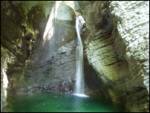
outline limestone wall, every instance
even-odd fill
[[[27,72],[26,70],[25,76],[27,79],[25,86],[22,87],[18,92],[20,93],[25,92],[30,94],[38,92],[49,92],[68,93],[73,93],[75,80],[75,44],[74,40],[64,45],[57,50],[55,52],[47,61],[40,63],[28,65]]]
[[[149,79],[148,75],[149,73],[149,45],[148,47],[149,39],[148,35],[149,33],[149,14],[148,10],[149,2],[139,2],[135,1],[133,2],[129,2],[115,1],[110,3],[110,7],[108,9],[109,3],[103,2],[99,2],[97,1],[85,8],[87,11],[85,14],[87,25],[89,32],[87,36],[88,38],[86,49],[86,53],[88,57],[89,62],[95,69],[99,74],[99,76],[107,87],[107,89],[114,102],[119,102],[121,99],[121,103],[123,102],[127,111],[148,111],[148,103],[149,97],[148,99]],[[113,10],[111,6],[115,6]],[[115,14],[115,16],[112,15]]]
[[[119,2],[115,1],[111,3],[114,7],[113,13],[121,18],[121,22],[118,26],[118,29],[127,47],[126,50],[126,58],[128,62],[128,63],[132,65],[130,61],[131,59],[131,57],[138,63],[142,66],[140,70],[139,76],[144,76],[144,84],[146,85],[148,92],[149,90],[149,50],[149,2],[147,1],[134,1],[130,2],[124,1],[126,2]],[[134,67],[134,65],[131,70],[132,72]]]

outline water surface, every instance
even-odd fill
[[[21,96],[9,97],[8,102],[7,111],[16,112],[36,112],[34,111],[43,112],[80,112],[115,112],[119,111],[116,107],[111,104],[107,102],[102,101],[95,99],[89,98],[81,98],[76,96],[70,95],[65,95],[47,94],[33,94],[35,95]]]

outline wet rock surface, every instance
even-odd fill
[[[85,68],[85,82],[87,83],[86,92],[88,95],[105,97],[111,100],[115,103],[119,103],[124,105],[126,111],[149,111],[149,53],[149,35],[148,37],[149,31],[149,11],[148,13],[149,2],[141,1],[130,1],[132,2],[124,1],[121,2],[117,1],[110,2],[104,1],[79,1],[79,6],[80,4],[82,14],[86,22],[86,26],[82,35],[82,38],[84,42]],[[73,93],[75,81],[75,55],[76,39],[74,13],[73,9],[66,6],[61,8],[67,7],[67,10],[71,10],[65,15],[72,14],[67,16],[68,20],[63,20],[65,17],[60,13],[55,20],[51,30],[54,31],[51,37],[47,37],[46,41],[43,38],[44,28],[48,19],[49,13],[54,2],[48,2],[42,1],[38,2],[9,2],[5,1],[2,5],[2,39],[1,48],[2,52],[1,59],[6,55],[6,59],[12,60],[12,62],[5,61],[8,66],[7,74],[9,81],[9,90],[11,93],[24,94],[32,94],[38,92],[46,92],[69,93],[69,94]],[[59,19],[59,15],[61,15],[61,19]],[[3,79],[3,74],[0,75]],[[3,69],[5,66],[1,65]]]
[[[75,74],[75,46],[74,41],[71,41],[71,42],[59,48],[55,53],[55,55],[51,56],[51,58],[47,61],[44,62],[39,65],[40,64],[30,66],[30,67],[27,72],[28,85],[31,87],[33,86],[33,88],[41,91],[50,92],[68,92],[72,93],[74,88]],[[29,87],[29,93],[31,88],[30,89]],[[34,84],[33,82],[34,80]]]
[[[92,9],[84,13],[87,21],[87,26],[89,33],[85,35],[86,39],[85,43],[86,45],[85,49],[87,57],[89,62],[98,73],[99,78],[102,80],[110,96],[115,103],[123,102],[127,111],[148,111],[149,101],[148,95],[149,83],[148,81],[149,79],[147,75],[149,73],[149,69],[147,68],[148,64],[148,24],[148,9],[144,9],[144,7],[148,8],[148,2],[112,2],[111,4],[108,2],[94,2],[85,8],[85,10]],[[118,4],[113,8],[116,10],[110,10],[111,8],[114,4]],[[107,21],[102,20],[107,16]],[[106,23],[104,28],[101,23]],[[119,25],[120,17],[122,21]],[[133,4],[135,5],[130,5]]]

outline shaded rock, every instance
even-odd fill
[[[86,46],[85,49],[88,60],[98,74],[98,76],[103,82],[104,86],[107,86],[106,91],[112,99],[112,101],[116,103],[123,102],[126,110],[129,111],[148,111],[148,105],[149,107],[148,100],[148,93],[145,87],[150,88],[148,86],[149,82],[144,82],[144,78],[148,75],[143,73],[150,70],[145,70],[145,72],[143,67],[144,63],[148,62],[148,48],[147,43],[148,45],[148,29],[146,29],[148,25],[144,18],[148,19],[148,6],[148,2],[114,2],[110,3],[106,1],[101,2],[97,1],[90,4],[84,9],[88,11],[84,14],[87,19],[87,24],[89,31],[84,37],[88,37],[85,42]],[[111,6],[116,3],[119,6],[114,6],[114,13],[110,11],[112,11]],[[122,21],[117,28],[117,24],[122,17]],[[102,20],[107,16],[107,21]],[[132,13],[127,13],[131,10],[132,8]],[[128,25],[128,21],[132,23]],[[141,91],[136,90],[137,87]],[[103,27],[104,22],[106,26]],[[145,39],[140,37],[147,37]],[[114,16],[115,13],[118,17]],[[137,15],[136,12],[140,12]],[[140,97],[142,94],[143,98]],[[145,6],[147,9],[144,9]],[[138,8],[141,7],[141,9]],[[143,61],[143,63],[140,62]],[[135,5],[130,5],[133,4]]]

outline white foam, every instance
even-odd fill
[[[90,97],[88,95],[84,94],[75,93],[72,95],[80,97],[85,97],[83,98],[88,97]]]

